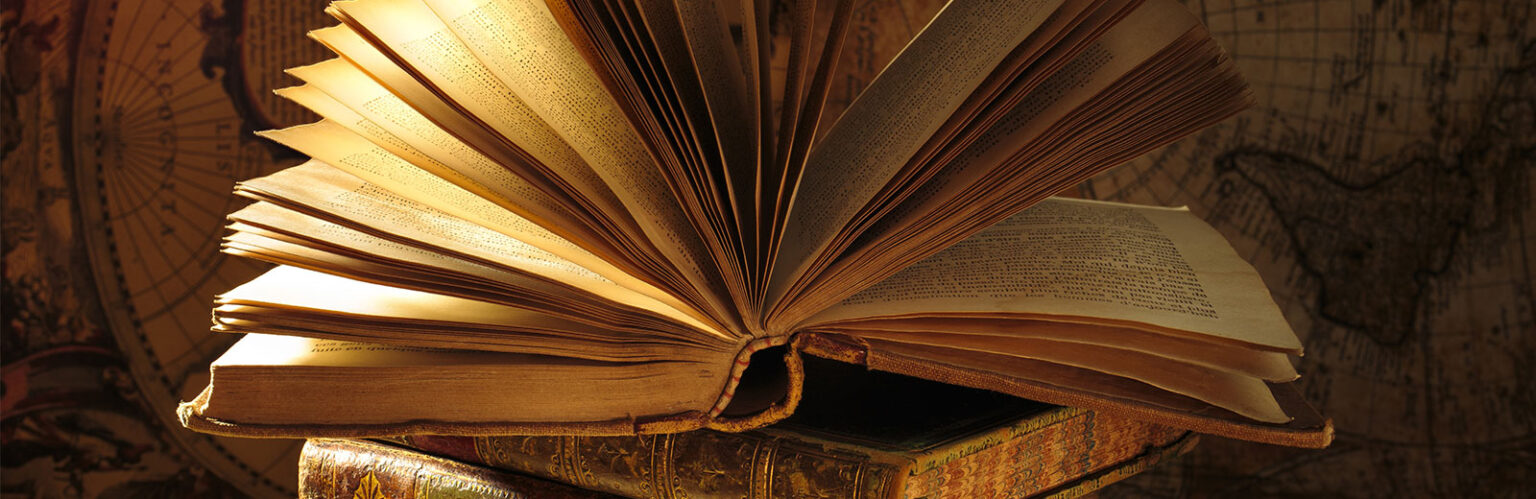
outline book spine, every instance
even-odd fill
[[[1111,484],[1118,482],[1152,468],[1165,461],[1179,457],[1193,450],[1200,440],[1200,435],[1187,431],[1182,437],[1165,445],[1151,448],[1133,458],[1066,483],[1052,490],[1038,494],[1035,496],[1050,499],[1071,499],[1085,496]]]
[[[1029,497],[1060,487],[1067,487],[1084,478],[1121,465],[1180,442],[1190,432],[1172,428],[1080,409],[1063,408],[946,446],[919,460],[902,493],[902,497]]]
[[[1073,408],[1062,408],[1009,426],[974,436],[922,455],[899,458],[886,452],[769,432],[730,433],[699,431],[682,434],[629,437],[467,437],[421,436],[403,439],[406,444],[429,452],[633,498],[731,497],[757,499],[804,497],[882,498],[899,497],[1026,497],[1055,489],[1087,492],[1114,480],[1078,484],[1084,479],[1180,444],[1189,432]]]
[[[595,499],[612,496],[582,490],[536,478],[467,464],[385,444],[356,440],[312,439],[305,444],[299,463],[299,498],[305,499],[452,498],[490,498],[511,499],[534,498],[570,499]]]
[[[418,436],[402,439],[407,445],[430,452],[632,498],[732,497],[754,499],[801,497],[885,498],[897,496],[906,471],[896,465],[872,461],[868,456],[846,453],[759,434],[697,431],[682,434],[617,437],[476,437]]]

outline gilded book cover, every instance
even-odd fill
[[[307,442],[300,456],[299,467],[299,499],[603,499],[611,496],[540,479],[471,465],[386,444],[361,440],[340,440],[316,439]]]
[[[430,453],[634,498],[731,497],[759,498],[820,497],[871,498],[904,497],[1022,497],[1045,493],[1072,495],[1096,489],[1189,450],[1196,442],[1190,432],[1082,410],[1040,403],[898,375],[869,371],[842,363],[814,359],[807,362],[808,384],[799,410],[788,419],[770,427],[738,434],[705,430],[669,435],[617,437],[474,437],[410,436],[393,440]]]

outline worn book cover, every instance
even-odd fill
[[[417,435],[391,440],[426,452],[630,497],[645,498],[706,497],[784,498],[791,497],[1023,497],[1046,493],[1063,497],[1091,491],[1189,450],[1196,442],[1191,432],[1075,408],[1049,405],[1004,395],[864,369],[831,361],[808,359],[805,397],[794,416],[768,427],[739,434],[705,430],[669,435],[613,437],[579,436],[543,437],[518,436],[464,437]]]
[[[527,476],[493,470],[381,443],[358,440],[334,440],[318,439],[307,442],[300,456],[298,498],[303,499],[378,499],[385,498],[450,499],[495,498],[502,499],[601,499],[613,496]]]

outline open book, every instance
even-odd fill
[[[305,84],[276,91],[324,117],[323,121],[262,134],[315,159],[236,188],[256,202],[234,213],[224,251],[280,265],[217,298],[214,331],[249,334],[213,364],[210,386],[180,409],[185,425],[201,431],[253,436],[358,436],[427,433],[616,434],[758,427],[795,410],[803,352],[915,376],[1239,438],[1299,446],[1326,446],[1333,431],[1296,393],[1291,357],[1302,349],[1257,275],[1214,230],[1186,211],[1047,198],[1095,173],[1234,114],[1250,102],[1244,82],[1198,22],[1173,0],[1015,0],[950,2],[842,110],[826,105],[849,34],[852,0],[716,2],[545,0],[349,0],[328,9],[342,24],[311,33],[340,57],[290,71]]]

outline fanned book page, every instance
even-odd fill
[[[1246,84],[1197,20],[1173,0],[1001,0],[952,2],[935,9],[900,49],[865,55],[848,44],[862,21],[854,0],[746,0],[720,3],[653,0],[342,0],[325,9],[339,24],[309,34],[337,57],[289,70],[301,83],[275,92],[323,117],[316,123],[258,133],[314,159],[236,187],[252,204],[231,214],[223,251],[276,265],[271,271],[216,298],[213,334],[248,333],[214,368],[209,388],[179,409],[185,425],[198,431],[249,436],[371,436],[401,434],[624,434],[760,427],[792,414],[800,397],[802,354],[1254,441],[1313,447],[1328,445],[1332,426],[1299,398],[1292,358],[1303,350],[1255,271],[1213,230],[1186,210],[1049,198],[1092,175],[1224,119],[1250,104]],[[884,67],[869,81],[850,80],[848,68]]]

